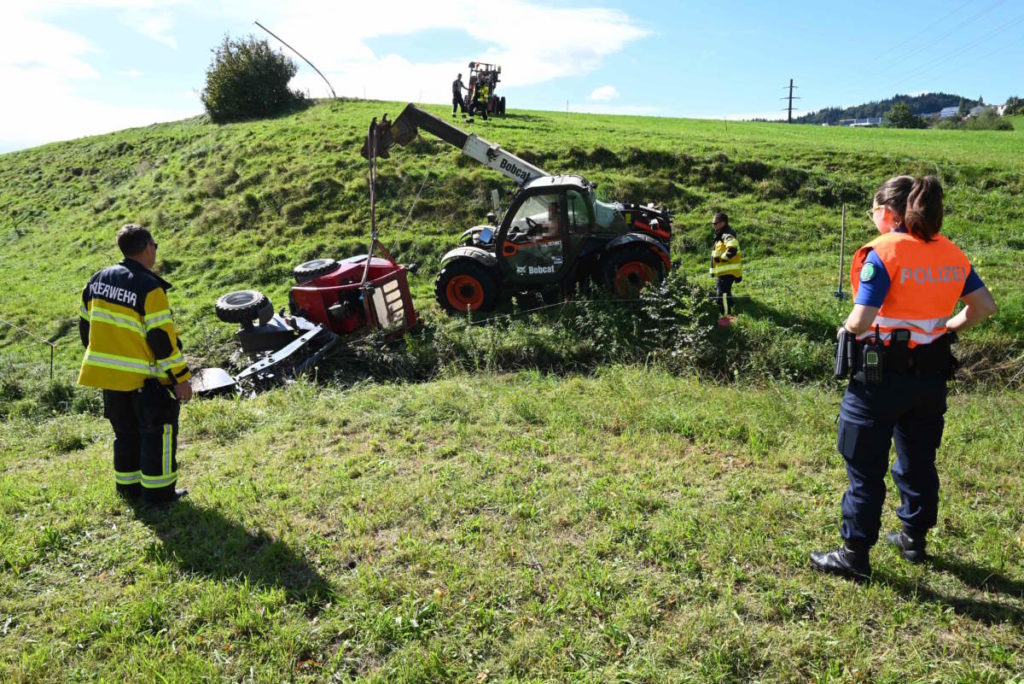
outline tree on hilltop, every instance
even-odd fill
[[[206,86],[201,95],[201,99],[213,122],[221,123],[273,116],[292,110],[304,100],[302,92],[288,90],[288,83],[297,72],[297,66],[286,56],[272,50],[266,40],[258,40],[251,35],[244,39],[234,40],[226,36],[221,44],[212,50],[214,56],[206,74]]]

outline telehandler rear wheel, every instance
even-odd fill
[[[648,247],[636,244],[620,248],[605,257],[603,272],[605,282],[617,296],[625,298],[635,298],[646,284],[659,281],[664,277],[663,266],[660,260]]]
[[[486,312],[494,309],[498,300],[498,287],[494,276],[481,265],[469,258],[459,258],[451,261],[444,265],[435,282],[435,295],[442,308],[450,314],[473,312]]]

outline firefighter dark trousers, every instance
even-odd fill
[[[891,469],[892,478],[900,493],[902,504],[896,513],[907,531],[922,536],[937,523],[939,481],[935,461],[943,430],[947,391],[945,373],[921,375],[895,373],[886,371],[880,384],[867,384],[851,380],[841,404],[838,429],[838,450],[845,460],[850,486],[843,496],[841,536],[846,540],[862,542],[870,546],[877,542],[886,490],[884,479],[889,462],[890,445],[895,439],[896,459]]]
[[[116,489],[119,493],[132,498],[141,497],[148,502],[160,502],[173,497],[177,476],[177,462],[176,457],[180,406],[173,396],[169,387],[162,386],[154,380],[148,380],[142,389],[127,392],[107,390],[103,391],[105,417],[109,419],[115,434],[113,450]]]
[[[732,284],[736,281],[736,277],[731,275],[724,275],[716,278],[716,298],[720,311],[722,315],[729,315],[734,313],[734,298],[732,294]]]

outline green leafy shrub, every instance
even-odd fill
[[[966,123],[967,130],[1015,130],[1012,122],[999,116],[994,110],[988,109],[982,111],[979,115],[969,118]]]
[[[214,57],[206,75],[206,86],[201,95],[201,99],[212,121],[222,123],[274,116],[293,110],[305,100],[301,92],[288,90],[288,84],[298,69],[288,57],[271,49],[266,40],[258,40],[251,36],[245,39],[233,40],[225,35],[224,41],[213,51]]]
[[[898,102],[893,105],[891,110],[885,114],[885,126],[892,128],[917,129],[927,128],[927,124],[923,118],[911,112],[909,105],[905,102]]]

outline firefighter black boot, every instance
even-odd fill
[[[869,557],[869,547],[862,541],[847,540],[841,547],[829,551],[811,552],[810,557],[811,567],[818,571],[854,580],[859,582],[869,579],[871,572]]]
[[[894,532],[887,534],[886,539],[888,543],[894,546],[899,550],[902,557],[909,562],[916,564],[923,562],[927,558],[925,549],[926,543],[925,534],[904,528],[902,532]]]

